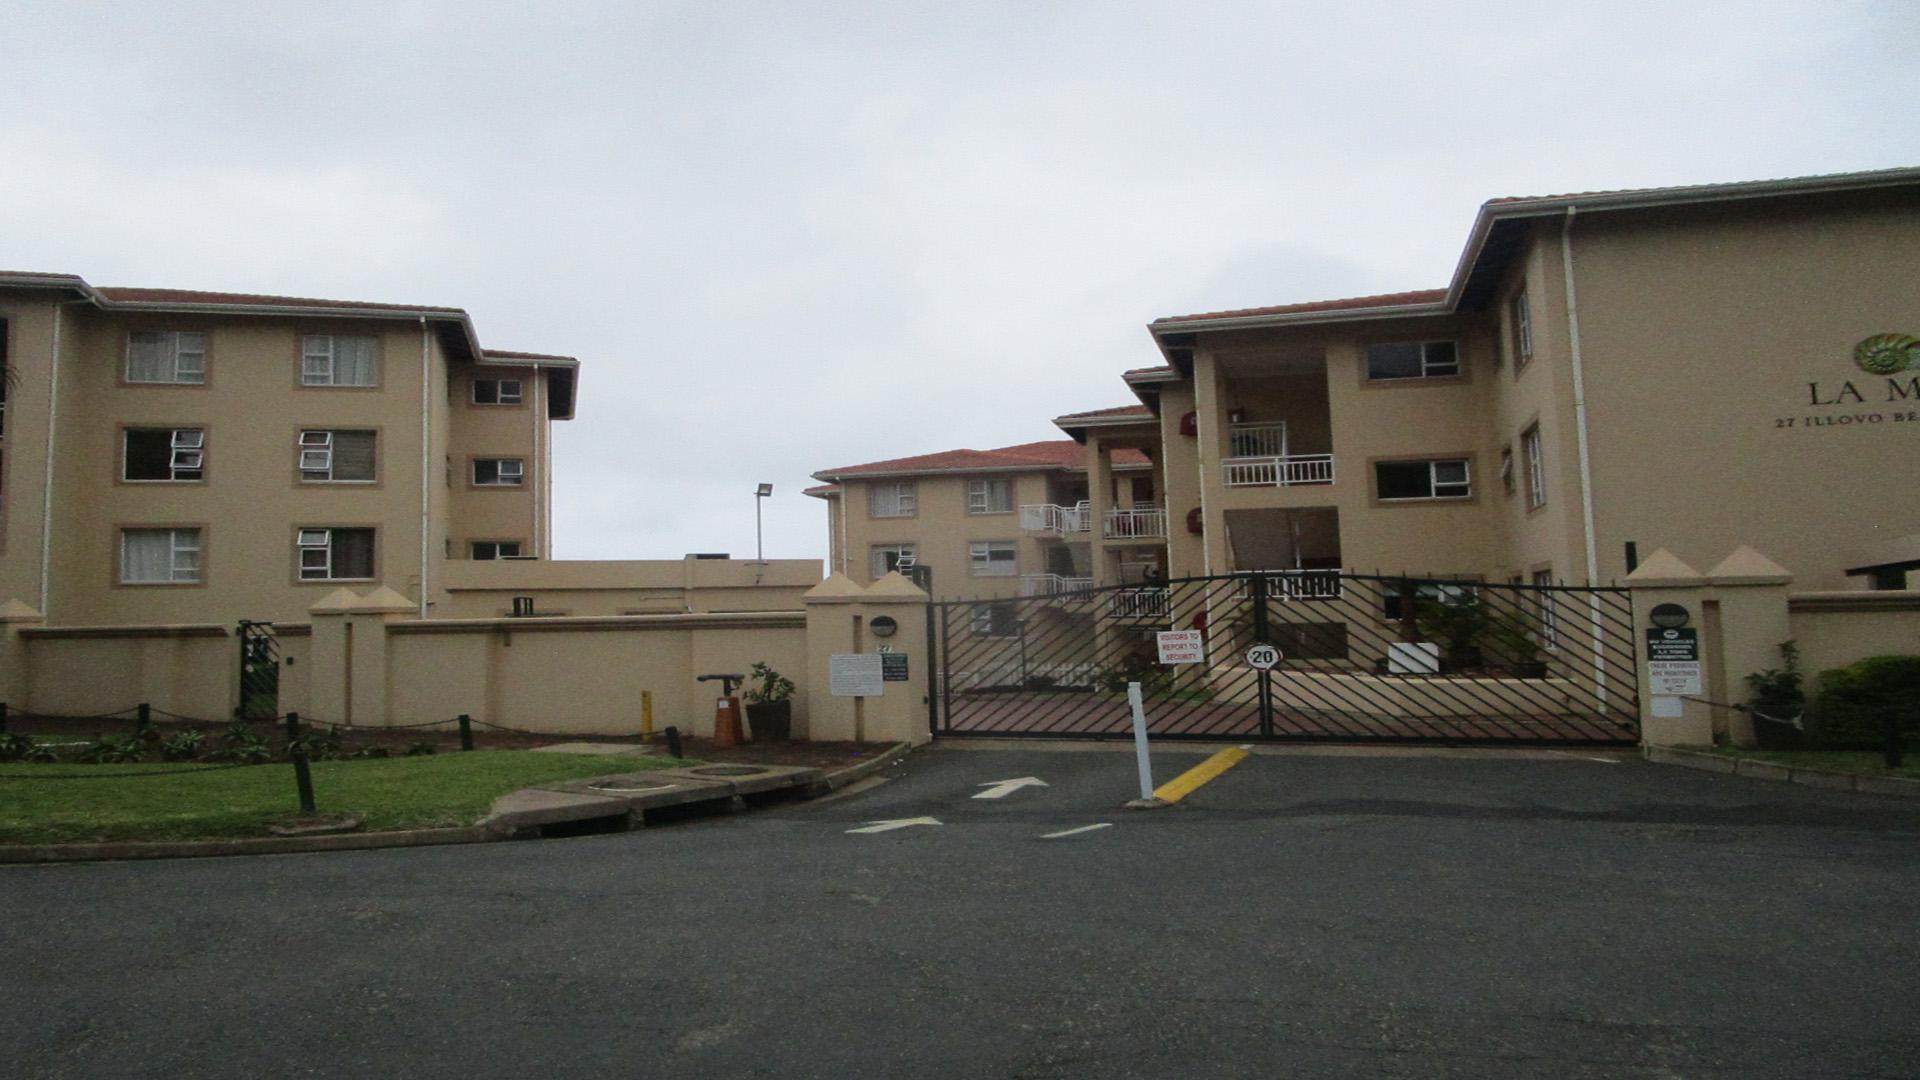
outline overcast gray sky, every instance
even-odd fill
[[[893,456],[1057,437],[1050,416],[1129,402],[1120,371],[1158,361],[1142,324],[1159,315],[1444,285],[1479,202],[1502,195],[1774,177],[1920,163],[1920,3],[1550,4],[924,4],[10,3],[0,18],[0,267],[78,273],[97,285],[166,286],[464,306],[489,346],[577,354],[584,363],[578,420],[556,425],[556,550],[562,558],[674,557],[691,550],[753,552],[753,484],[769,480],[768,556],[825,556],[824,504],[798,495],[813,470]]]

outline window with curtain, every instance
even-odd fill
[[[374,530],[370,528],[301,528],[297,535],[298,575],[301,580],[368,580],[374,577]]]
[[[128,383],[204,384],[207,346],[207,335],[203,333],[183,332],[136,331],[129,334],[125,378]]]
[[[200,530],[191,528],[145,528],[121,530],[121,566],[120,581],[125,584],[191,584],[200,581]]]
[[[869,485],[870,517],[895,517],[914,516],[917,505],[916,482],[910,481],[894,482],[876,482]]]
[[[371,336],[349,335],[306,335],[303,340],[301,382],[307,386],[343,386],[372,387],[377,383],[377,339]]]
[[[1012,481],[1008,478],[971,479],[968,486],[968,512],[975,515],[986,514],[1008,513],[1013,510]]]

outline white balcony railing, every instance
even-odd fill
[[[1281,457],[1287,454],[1287,435],[1285,422],[1265,423],[1240,423],[1229,425],[1229,443],[1232,457]]]
[[[1092,589],[1093,582],[1091,577],[1078,577],[1055,574],[1031,574],[1022,576],[1020,580],[1020,596],[1028,597],[1056,596],[1062,603],[1075,598],[1060,595]]]
[[[1104,536],[1108,539],[1160,538],[1166,537],[1167,512],[1164,508],[1148,507],[1137,507],[1130,509],[1116,509],[1108,511],[1105,523]]]
[[[1087,503],[1082,502],[1072,507],[1049,504],[1029,504],[1020,506],[1020,522],[1022,531],[1048,533],[1062,537],[1088,532],[1090,515]]]
[[[1338,570],[1263,570],[1254,572],[1266,579],[1265,591],[1268,598],[1282,600],[1307,600],[1338,599],[1342,594],[1342,579]],[[1246,600],[1251,599],[1251,584],[1243,580],[1234,584],[1235,599]]]
[[[1240,487],[1269,486],[1322,485],[1334,483],[1334,456],[1330,454],[1228,458],[1222,462],[1226,486]]]
[[[1167,618],[1170,613],[1170,593],[1166,587],[1123,588],[1108,593],[1110,615],[1117,618]]]

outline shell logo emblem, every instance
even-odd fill
[[[1860,368],[1874,375],[1892,375],[1908,369],[1920,369],[1920,339],[1904,334],[1881,334],[1864,339],[1855,348],[1855,360]]]

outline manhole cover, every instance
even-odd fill
[[[734,765],[722,765],[697,768],[689,771],[696,775],[711,776],[743,776],[752,775],[766,771],[757,767]]]

